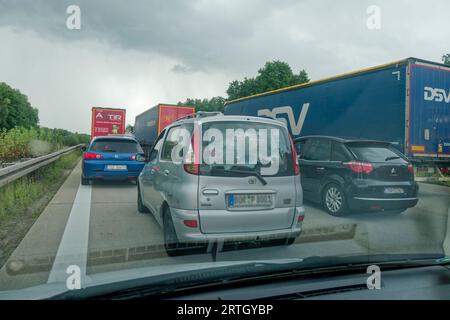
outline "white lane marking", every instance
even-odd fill
[[[81,271],[81,279],[84,279],[86,275],[87,255],[89,232],[89,225],[91,205],[91,196],[92,190],[91,186],[84,186],[80,184],[60,243],[58,249],[52,268],[49,275],[48,282],[55,282],[66,281],[69,275],[65,272],[69,266],[74,265],[78,266]]]

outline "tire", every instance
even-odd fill
[[[276,239],[270,240],[270,244],[276,246],[283,246],[281,245],[289,246],[293,244],[295,242],[296,238],[294,237],[290,237],[288,238]]]
[[[322,195],[322,202],[323,206],[327,213],[333,216],[339,217],[343,216],[348,213],[347,203],[345,194],[342,189],[338,184],[334,183],[329,183],[324,189]]]
[[[393,210],[385,211],[392,214],[400,214],[406,211],[408,209],[404,208],[406,209],[401,209]]]
[[[294,237],[289,237],[291,238],[287,238],[286,241],[286,245],[289,246],[293,244],[295,242],[296,238]]]
[[[81,185],[90,185],[91,183],[92,182],[88,179],[83,177],[81,177]]]
[[[183,254],[183,245],[178,240],[171,216],[170,209],[166,207],[163,217],[163,225],[164,245],[167,255],[172,257],[179,256]]]
[[[138,211],[139,212],[145,214],[145,213],[149,213],[149,209],[143,204],[141,196],[140,188],[138,187],[137,205]]]

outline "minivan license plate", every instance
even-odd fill
[[[400,194],[404,193],[404,189],[402,188],[397,188],[387,187],[389,188],[385,188],[384,193],[389,194]]]
[[[246,207],[268,207],[272,206],[273,198],[272,194],[237,194],[233,195],[228,195],[228,206],[233,208]]]

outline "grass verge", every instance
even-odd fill
[[[81,157],[81,152],[77,150],[62,157],[53,163],[38,170],[7,185],[0,188],[0,266],[3,266],[7,259],[23,238],[58,190]]]

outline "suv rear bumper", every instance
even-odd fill
[[[292,226],[290,228],[264,231],[239,232],[235,233],[231,232],[223,233],[202,233],[200,229],[200,224],[198,221],[198,210],[186,210],[171,208],[172,218],[179,242],[198,243],[205,243],[213,241],[222,241],[226,242],[237,241],[251,241],[266,240],[286,238],[294,238],[299,236],[302,230],[302,222],[297,222],[299,216],[304,216],[305,212],[304,207],[296,207],[296,212]],[[198,224],[197,228],[188,227],[184,224],[183,220],[197,220]]]
[[[349,205],[351,209],[357,209],[380,210],[380,209],[384,210],[388,210],[405,209],[413,207],[418,203],[418,197],[406,198],[376,198],[356,197],[353,198],[349,199]]]
[[[418,203],[418,196],[419,187],[416,181],[382,181],[374,180],[356,179],[350,184],[346,190],[349,208],[356,210],[392,210],[405,209],[413,207]],[[388,187],[396,187],[405,189],[404,194],[391,196],[387,195],[384,191]]]

